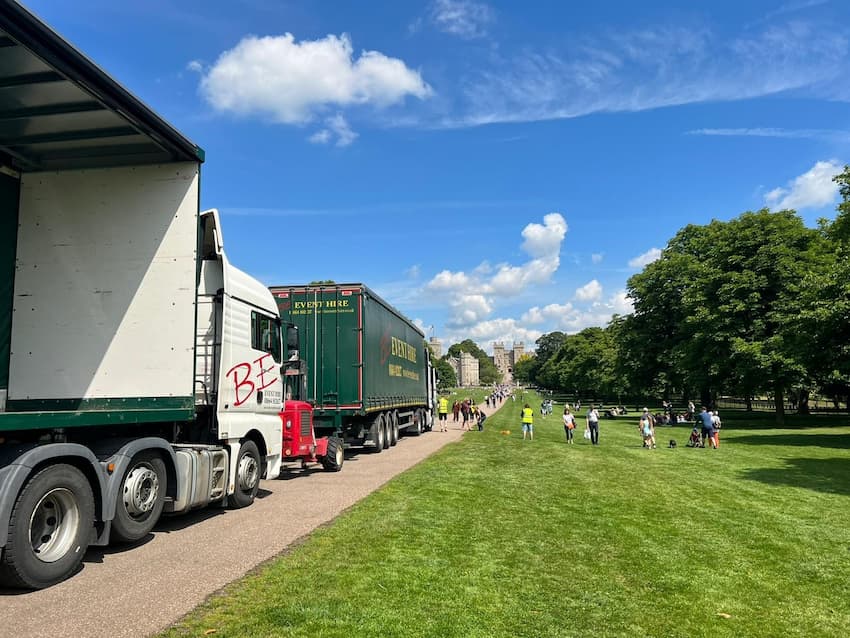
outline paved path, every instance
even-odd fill
[[[328,473],[318,469],[284,471],[281,479],[262,482],[260,494],[252,507],[238,511],[211,509],[163,520],[145,542],[132,549],[93,548],[87,553],[82,570],[72,578],[46,590],[16,594],[0,590],[0,638],[39,638],[52,635],[111,638],[147,636],[167,628],[205,600],[208,596],[285,550],[289,545],[335,517],[397,475],[464,434],[449,416],[449,432],[431,432],[418,437],[401,437],[397,446],[376,454],[361,452],[347,454],[341,473]]]

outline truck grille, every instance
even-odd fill
[[[305,411],[301,411],[300,418],[300,426],[301,430],[300,433],[301,437],[308,437],[311,432],[312,426],[311,419],[312,415],[311,411]]]

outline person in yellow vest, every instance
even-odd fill
[[[441,397],[439,401],[439,406],[438,411],[439,415],[440,429],[439,431],[443,432],[447,432],[447,424],[448,402],[445,397]]]
[[[522,426],[523,440],[525,440],[528,434],[530,440],[533,440],[533,411],[527,402],[522,410]]]

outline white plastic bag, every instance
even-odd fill
[[[584,438],[590,440],[591,438],[591,434],[589,428],[586,428],[584,431],[584,435],[583,433]]]

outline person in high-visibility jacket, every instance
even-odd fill
[[[439,415],[440,429],[441,432],[447,432],[447,424],[448,402],[445,397],[441,397],[439,401],[439,406],[438,411]]]
[[[527,402],[522,410],[522,426],[523,440],[525,440],[528,434],[530,440],[533,440],[533,411]]]

